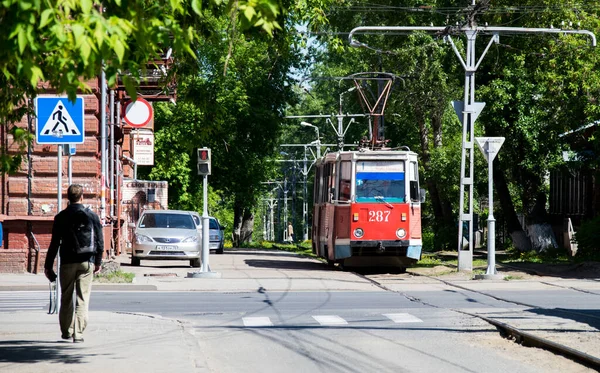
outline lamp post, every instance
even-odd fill
[[[317,138],[314,142],[316,146],[317,159],[318,157],[319,159],[321,155],[320,153],[320,149],[321,145],[319,131],[318,127],[310,123],[304,121],[300,123],[302,126],[315,128],[317,136]]]

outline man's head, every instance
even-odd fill
[[[83,197],[83,186],[82,186],[78,184],[74,184],[70,185],[67,191],[68,201],[72,204],[81,202]]]

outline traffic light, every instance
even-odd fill
[[[198,156],[197,167],[198,175],[206,176],[211,174],[211,150],[208,148],[201,148],[197,149]]]

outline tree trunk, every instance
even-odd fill
[[[506,220],[507,230],[511,237],[514,247],[521,252],[530,251],[531,249],[531,243],[525,232],[523,230],[517,216],[503,171],[500,167],[500,162],[493,162],[494,171],[493,175],[495,187],[504,216]]]
[[[419,123],[419,129],[421,152],[421,164],[426,173],[429,173],[431,168],[430,163],[431,157],[429,149],[429,130],[425,122],[422,118]],[[430,198],[434,214],[434,219],[438,222],[442,222],[443,214],[442,207],[436,183],[431,177],[426,177],[425,183],[426,183]],[[423,117],[418,113],[417,113],[419,118]]]
[[[532,248],[538,252],[543,252],[550,248],[557,248],[558,246],[557,241],[551,226],[548,221],[548,216],[546,210],[546,204],[547,198],[545,193],[539,192],[536,197],[536,202],[527,219],[527,231],[532,244]]]
[[[242,241],[240,235],[242,229],[243,217],[243,208],[240,203],[236,200],[234,203],[234,217],[233,221],[232,244],[233,248],[239,248]]]
[[[248,208],[243,207],[242,203],[241,203],[236,200],[234,204],[234,212],[233,233],[232,237],[233,243],[232,242],[233,247],[238,248],[243,244],[251,241],[252,236],[253,232],[254,218],[252,211]]]
[[[252,241],[253,228],[254,224],[254,215],[249,208],[244,209],[243,220],[240,233],[240,243],[244,243]]]
[[[444,109],[443,110],[444,106],[441,107],[439,115],[435,115],[432,119],[433,137],[433,145],[435,149],[441,148],[443,144],[442,139],[443,141],[442,123],[443,125],[442,117]],[[443,198],[439,197],[442,211],[442,215],[444,223],[449,226],[454,226],[455,218],[452,210],[452,206],[449,198]],[[437,183],[436,188],[437,190]]]

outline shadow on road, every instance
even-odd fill
[[[79,353],[77,348],[73,346],[71,342],[63,341],[52,342],[31,340],[14,340],[10,341],[0,341],[0,363],[29,364],[43,362],[69,364],[80,364],[85,363],[85,359],[97,355],[88,353]]]
[[[527,309],[528,312],[537,314],[545,316],[550,316],[565,319],[570,319],[579,323],[587,324],[595,329],[600,330],[600,310],[588,309],[564,309],[560,308],[550,309],[536,308],[534,309]]]
[[[248,259],[244,261],[248,266],[253,267],[265,268],[282,269],[288,269],[311,270],[327,270],[328,268],[326,264],[318,262],[309,261],[287,260],[280,260],[258,259]]]

